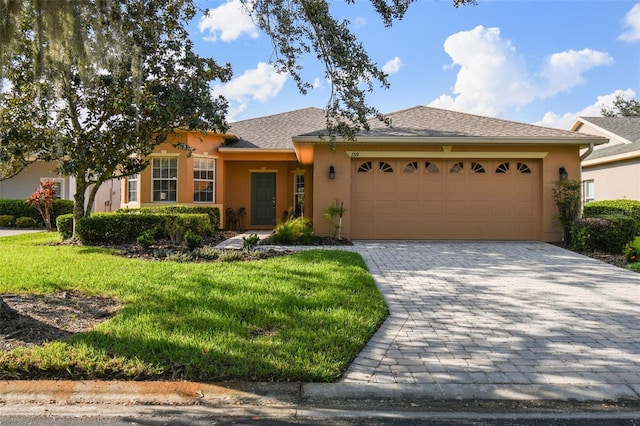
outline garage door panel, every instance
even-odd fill
[[[419,239],[540,239],[540,199],[541,185],[539,161],[471,160],[432,161],[388,160],[383,162],[371,161],[372,169],[366,173],[355,173],[358,166],[354,165],[352,188],[352,239],[390,238]],[[387,172],[375,168],[384,163]]]

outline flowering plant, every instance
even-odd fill
[[[624,254],[627,261],[627,262],[631,263],[639,261],[638,260],[638,255],[639,257],[638,249],[631,243],[627,243],[624,250]]]

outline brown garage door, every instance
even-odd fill
[[[356,239],[486,239],[509,240],[539,240],[541,236],[540,211],[541,173],[539,160],[423,160],[379,160],[357,159],[352,162],[351,238]]]

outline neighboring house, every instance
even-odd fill
[[[607,144],[601,145],[594,148],[593,152],[585,152],[582,164],[583,196],[583,202],[600,200],[627,199],[640,200],[640,117],[578,117],[570,129],[576,132],[604,136],[610,140]]]
[[[134,179],[126,179],[123,194],[123,206],[135,207],[152,204],[173,203],[219,206],[224,215],[227,208],[247,210],[241,226],[248,229],[271,229],[287,210],[311,218],[316,233],[327,236],[332,228],[322,214],[329,205],[344,205],[341,236],[351,239],[467,239],[559,241],[562,236],[552,195],[553,184],[560,179],[560,170],[566,171],[571,179],[580,179],[580,150],[607,142],[608,138],[432,108],[419,106],[385,115],[391,120],[391,128],[376,120],[371,120],[371,130],[359,132],[355,141],[332,141],[324,135],[325,119],[323,110],[310,108],[233,123],[228,134],[179,132],[152,154],[150,167]],[[191,156],[173,146],[177,142],[187,143],[194,150]]]
[[[12,178],[0,182],[0,198],[9,199],[25,199],[31,195],[39,186],[41,182],[52,180],[56,182],[55,188],[56,194],[61,199],[74,200],[75,181],[73,177],[67,177],[60,176],[54,171],[57,164],[50,162],[41,162],[39,161],[31,164],[17,175]],[[121,182],[112,180],[104,183],[97,192],[93,210],[98,212],[113,211],[119,207],[121,197],[120,193],[121,187]]]

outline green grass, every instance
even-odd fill
[[[629,269],[636,272],[640,272],[640,262],[633,262],[635,263],[631,263],[627,264],[627,269]],[[632,243],[633,246],[640,250],[640,237],[636,237]]]
[[[315,250],[257,261],[225,263],[191,263],[155,262],[122,258],[103,248],[53,245],[45,244],[58,239],[54,233],[40,233],[0,239],[0,293],[46,293],[58,290],[78,290],[86,294],[111,296],[123,302],[123,308],[117,315],[86,333],[76,334],[66,342],[51,342],[37,348],[17,348],[0,356],[0,378],[50,377],[55,378],[180,379],[207,381],[234,380],[269,381],[306,381],[327,382],[336,380],[385,318],[388,310],[359,254],[337,251]]]

